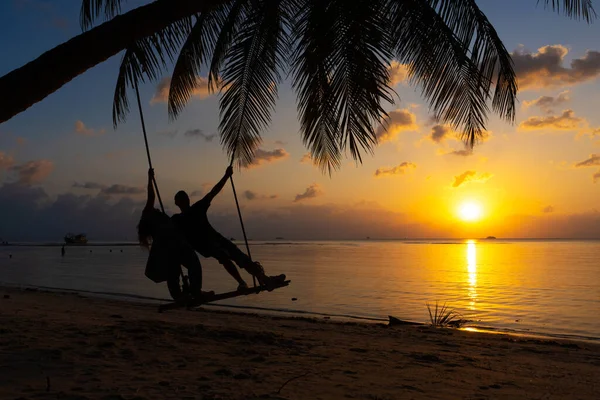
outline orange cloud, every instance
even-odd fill
[[[161,80],[157,86],[156,91],[150,102],[151,106],[157,103],[166,103],[168,100],[171,81],[171,77],[166,77]],[[204,77],[199,76],[197,79],[197,86],[193,89],[192,94],[192,98],[204,99],[210,96],[211,94],[208,87],[208,79]]]
[[[575,163],[575,167],[585,167],[600,166],[600,154],[591,154],[588,159],[587,159],[576,164]]]
[[[312,158],[310,152],[308,152],[304,154],[300,160],[300,163],[310,163],[312,162]]]
[[[321,188],[319,184],[315,183],[310,186],[302,193],[295,196],[294,202],[298,202],[304,200],[322,196],[324,193]]]
[[[573,110],[569,109],[563,111],[562,115],[556,116],[552,115],[544,117],[534,116],[530,117],[519,124],[519,129],[525,131],[529,131],[545,129],[550,130],[576,130],[582,127],[582,124],[586,122],[583,118],[576,117]]]
[[[408,67],[405,65],[393,60],[388,68],[388,70],[390,77],[390,86],[395,86],[400,83],[405,82],[408,77]]]
[[[81,120],[77,120],[75,123],[75,130],[76,134],[84,136],[94,136],[101,135],[105,133],[104,129],[97,130],[87,127],[86,126]]]
[[[255,152],[254,158],[252,163],[246,167],[249,168],[256,167],[268,163],[274,162],[283,159],[288,158],[289,154],[285,149],[281,148],[276,149],[271,151],[264,150],[259,148]]]
[[[0,170],[7,169],[8,169],[14,165],[14,158],[10,155],[0,151]]]
[[[489,173],[483,173],[478,176],[476,171],[469,170],[461,174],[454,177],[454,181],[452,187],[456,188],[460,186],[469,182],[473,182],[484,183],[492,177],[493,175]]]
[[[466,148],[462,150],[454,150],[447,153],[442,154],[444,155],[452,155],[465,157],[473,155],[473,153],[472,149]]]
[[[29,185],[42,182],[52,171],[54,168],[54,164],[51,160],[42,159],[40,160],[32,161],[19,165],[10,166],[10,170],[18,175],[18,183]]]
[[[272,200],[277,198],[278,196],[274,194],[275,195],[262,195],[250,190],[247,190],[243,192],[244,197],[248,200],[250,201],[257,200]]]
[[[380,125],[376,131],[376,137],[380,143],[393,140],[395,137],[403,131],[414,131],[419,129],[419,128],[416,122],[416,115],[406,109],[398,109],[388,113],[388,118]]]
[[[542,96],[538,98],[531,101],[524,101],[522,105],[526,108],[536,106],[545,111],[550,111],[552,107],[560,105],[570,101],[569,92],[568,90],[560,93],[555,97],[551,96]]]
[[[561,45],[550,45],[539,48],[535,54],[527,51],[522,48],[517,49],[511,54],[514,62],[514,68],[517,75],[520,90],[529,89],[539,89],[544,88],[579,84],[597,78],[600,74],[600,52],[596,51],[587,51],[584,57],[573,59],[570,64],[570,68],[565,68],[562,63],[569,52],[567,48]]]
[[[374,177],[382,177],[388,175],[403,175],[408,171],[417,167],[417,165],[411,162],[402,162],[401,164],[395,167],[389,168],[378,168],[375,172]]]
[[[449,126],[445,125],[439,125],[439,124],[433,126],[431,132],[428,136],[428,138],[432,141],[436,143],[439,143],[443,141],[452,135],[453,135],[453,132],[451,128]],[[455,134],[454,134],[455,137],[457,135]]]

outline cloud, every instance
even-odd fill
[[[30,185],[42,182],[54,169],[54,164],[51,160],[42,159],[40,160],[30,161],[23,164],[10,166],[9,170],[17,175],[17,182],[20,184]]]
[[[543,214],[544,213],[551,213],[555,211],[555,208],[553,206],[550,205],[545,207],[542,209]]]
[[[550,96],[542,96],[530,101],[524,101],[522,105],[526,108],[536,106],[543,110],[548,112],[551,111],[552,107],[558,106],[565,103],[571,101],[569,96],[570,92],[567,90],[560,93],[556,97]]]
[[[287,144],[287,142],[279,140],[277,140],[273,143],[276,145],[283,146]]]
[[[8,169],[14,165],[14,158],[10,155],[0,151],[0,171]]]
[[[96,136],[101,135],[105,133],[104,129],[97,130],[87,127],[86,126],[81,120],[77,120],[75,123],[75,133],[82,136]]]
[[[134,187],[125,185],[117,184],[113,184],[113,185],[102,188],[101,193],[107,195],[135,195],[145,193],[145,189],[141,187]]]
[[[257,196],[256,193],[249,190],[245,190],[247,191],[244,191],[244,197],[248,200],[252,200],[256,199]]]
[[[80,183],[77,182],[72,185],[73,188],[85,189],[90,190],[100,190],[99,194],[106,195],[135,195],[145,193],[146,189],[142,187],[135,187],[119,184],[106,185],[94,182],[90,182]]]
[[[453,134],[452,130],[449,126],[445,125],[435,125],[434,127],[433,125],[431,132],[428,136],[429,139],[436,143],[440,143],[441,142]]]
[[[575,164],[576,169],[577,168],[588,167],[595,167],[600,166],[600,154],[591,154],[588,159],[585,160]],[[599,171],[593,175],[593,182],[596,183],[600,178],[600,171]]]
[[[204,183],[201,185],[201,189],[196,190],[192,191],[189,195],[191,197],[201,197],[208,193],[214,186],[214,183]]]
[[[540,89],[544,88],[579,84],[597,78],[600,74],[600,52],[588,50],[583,57],[573,59],[570,63],[570,68],[564,68],[563,63],[564,59],[569,52],[567,48],[561,45],[550,45],[539,48],[536,53],[529,52],[522,48],[517,49],[512,53],[512,57],[514,64],[514,68],[518,78],[519,89]]]
[[[287,158],[289,154],[285,149],[281,148],[276,149],[271,151],[264,150],[259,148],[255,152],[255,156],[251,165],[247,166],[250,168],[262,165],[268,163]]]
[[[474,182],[483,183],[490,179],[493,176],[489,173],[483,173],[478,176],[476,171],[468,170],[461,174],[454,177],[454,181],[452,187],[456,188],[460,186],[469,182]]]
[[[323,195],[324,194],[320,186],[321,185],[319,185],[315,183],[310,186],[301,194],[297,194],[295,197],[294,202],[298,202],[304,200],[318,197]]]
[[[570,109],[563,111],[562,115],[556,116],[552,115],[543,117],[537,116],[532,116],[521,122],[518,126],[520,130],[527,131],[540,130],[544,129],[551,130],[561,130],[566,131],[579,129],[586,120],[575,116],[574,111]]]
[[[404,131],[415,131],[419,128],[416,122],[416,115],[406,109],[398,109],[388,113],[388,118],[376,129],[376,137],[380,143],[393,140],[397,135]]]
[[[591,154],[588,159],[585,160],[575,164],[575,167],[585,167],[600,166],[600,154]]]
[[[0,208],[3,212],[0,227],[0,237],[10,241],[61,241],[66,232],[86,232],[90,241],[136,241],[136,227],[145,202],[125,196],[119,197],[76,195],[70,192],[51,197],[42,187],[11,184],[0,185]],[[278,207],[256,208],[244,215],[245,227],[255,240],[268,240],[280,236],[290,240],[364,239],[367,235],[373,238],[389,238],[464,237],[464,232],[458,231],[456,225],[444,220],[426,223],[415,219],[413,215],[392,211],[372,202],[361,202],[353,204],[311,204],[307,202],[300,202]],[[600,238],[600,211],[591,211],[575,214],[551,213],[537,216],[525,215],[508,216],[496,228],[494,234],[499,237],[516,237],[539,238],[547,237]],[[211,214],[211,224],[226,237],[239,235],[239,220],[235,207]]]
[[[466,148],[462,150],[454,150],[450,152],[443,154],[446,155],[452,155],[465,157],[473,155],[473,153],[472,149]]]
[[[246,199],[250,201],[255,200],[260,200],[275,199],[279,196],[275,195],[261,195],[249,190],[245,190],[243,194]]]
[[[202,138],[207,142],[212,142],[215,137],[219,136],[215,133],[211,134],[207,134],[205,133],[200,129],[192,129],[194,130],[189,130],[185,131],[184,136],[188,137],[197,138]]]
[[[375,172],[374,177],[382,177],[388,175],[400,175],[404,174],[408,171],[417,167],[417,165],[411,162],[402,162],[401,164],[395,167],[387,168],[378,168]]]
[[[398,84],[404,82],[408,77],[408,67],[405,65],[393,60],[388,68],[389,76],[390,74],[390,86],[394,87]]]
[[[23,137],[17,137],[16,140],[17,145],[22,146],[26,145],[28,143],[28,139],[27,139]]]
[[[304,154],[300,160],[300,163],[312,163],[312,158],[310,152],[308,152]]]
[[[61,194],[54,198],[47,194],[42,187],[24,185],[17,183],[11,183],[0,186],[0,207],[3,211],[3,219],[0,225],[0,237],[13,241],[49,241],[60,242],[66,232],[86,232],[91,241],[136,240],[136,225],[139,220],[144,201],[135,201],[128,197],[122,197],[118,201],[99,194],[95,196],[83,195],[77,195],[70,193]]]
[[[171,81],[171,77],[166,77],[161,80],[157,86],[156,91],[150,102],[151,106],[158,103],[166,103],[168,100],[169,93]],[[204,99],[210,96],[211,94],[208,87],[208,78],[198,76],[197,79],[197,86],[193,89],[191,97],[193,98]]]
[[[72,186],[73,188],[88,189],[93,189],[91,190],[99,189],[103,189],[107,186],[94,182],[90,182],[80,183],[75,182]]]

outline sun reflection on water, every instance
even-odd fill
[[[468,294],[470,301],[469,305],[471,310],[475,310],[475,306],[477,299],[477,261],[476,244],[474,240],[468,240],[467,243],[467,261],[468,281],[469,285],[468,290]]]

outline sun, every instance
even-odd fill
[[[477,203],[473,202],[465,202],[460,206],[459,210],[459,214],[460,218],[464,221],[470,221],[468,222],[476,221],[480,219],[482,214],[482,210],[481,206]]]

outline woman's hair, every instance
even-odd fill
[[[140,220],[137,226],[138,238],[139,243],[142,247],[149,248],[152,241],[152,230],[151,221],[152,215],[154,211],[150,212],[143,212]]]

